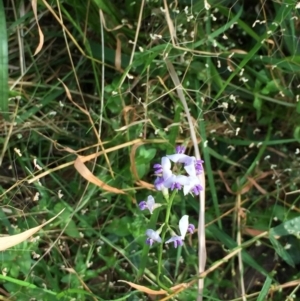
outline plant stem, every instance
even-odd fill
[[[169,291],[169,289],[160,281],[160,277],[162,268],[162,260],[163,244],[167,230],[169,227],[169,221],[172,205],[174,198],[178,190],[174,190],[172,193],[172,194],[168,200],[166,201],[168,202],[165,219],[164,226],[162,230],[161,239],[162,237],[162,244],[160,244],[158,256],[158,263],[157,278],[157,282],[161,288],[162,287],[164,289]]]

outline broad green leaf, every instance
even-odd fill
[[[277,254],[290,265],[294,267],[295,265],[293,260],[289,253],[286,251],[279,241],[275,238],[275,234],[272,228],[270,231],[269,238]]]
[[[273,81],[269,81],[266,85],[261,91],[262,94],[267,95],[274,92],[278,92],[279,90],[279,84],[278,80],[271,80]]]
[[[300,259],[298,255],[298,252],[300,244],[299,240],[300,238],[300,217],[296,217],[285,222],[271,229],[269,237],[272,244],[273,244],[274,248],[279,256],[286,261],[289,265],[293,266],[300,262]],[[277,237],[286,237],[285,246],[284,247]]]
[[[105,231],[109,233],[120,237],[124,237],[128,235],[130,235],[129,226],[131,224],[132,220],[133,219],[127,216],[126,216],[119,219],[114,219],[105,229]]]
[[[300,237],[300,217],[296,217],[283,223],[280,225],[273,228],[271,229],[273,230],[275,235],[282,236],[291,235],[295,235],[296,237]]]

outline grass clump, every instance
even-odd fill
[[[200,276],[204,278],[203,300],[296,300],[298,292],[299,210],[298,205],[299,175],[299,42],[299,5],[290,0],[284,2],[198,1],[80,1],[43,1],[28,3],[13,1],[4,3],[5,14],[0,14],[0,28],[6,28],[7,38],[2,34],[0,74],[2,83],[8,82],[9,86],[1,84],[1,153],[0,158],[1,234],[12,235],[41,224],[64,209],[63,213],[35,237],[1,253],[0,300],[146,300],[162,288],[166,292],[151,298],[159,300],[194,300],[198,297],[199,259],[197,234],[186,238],[184,246],[176,249],[155,244],[149,249],[145,244],[145,232],[150,226],[156,229],[168,227],[178,234],[178,222],[182,216],[189,215],[189,221],[198,227],[200,210],[199,199],[191,195],[174,194],[167,223],[164,212],[169,203],[155,210],[152,215],[140,211],[137,204],[151,194],[155,195],[153,164],[167,154],[172,154],[176,145],[186,145],[186,155],[194,155],[198,145],[192,144],[191,127],[195,130],[206,177],[205,198],[206,267]],[[186,111],[179,91],[183,92],[192,121],[188,122]],[[176,85],[170,65],[174,67],[181,86]],[[157,262],[159,251],[162,258]]]

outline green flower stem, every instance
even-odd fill
[[[172,205],[174,198],[178,190],[174,190],[172,193],[172,195],[170,197],[167,201],[167,208],[164,225],[163,229],[161,234],[162,242],[160,245],[158,255],[158,263],[157,278],[157,282],[161,288],[165,289],[165,290],[169,291],[169,287],[168,289],[160,280],[161,273],[162,267],[162,259],[163,247],[163,243],[165,239],[166,234],[169,227],[169,221]]]

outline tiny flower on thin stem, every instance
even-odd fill
[[[174,236],[171,238],[167,241],[166,240],[166,244],[172,242],[174,243],[174,248],[178,248],[176,247],[181,246],[183,245],[183,241],[181,237],[177,236]]]
[[[165,242],[165,243],[169,243],[173,242],[174,243],[174,247],[176,248],[183,245],[183,242],[187,232],[192,233],[194,232],[195,228],[196,227],[192,224],[189,224],[188,217],[189,219],[188,215],[184,215],[180,220],[179,222],[179,226],[180,236],[175,235]]]
[[[150,245],[151,247],[154,242],[156,242],[161,243],[162,241],[162,240],[158,232],[154,230],[150,229],[147,229],[146,232],[147,239],[146,240],[146,244]]]
[[[147,201],[142,201],[139,203],[139,207],[141,211],[142,210],[148,209],[150,211],[151,215],[155,209],[161,206],[161,204],[159,204],[155,203],[155,200],[152,195],[149,195],[147,199]]]

